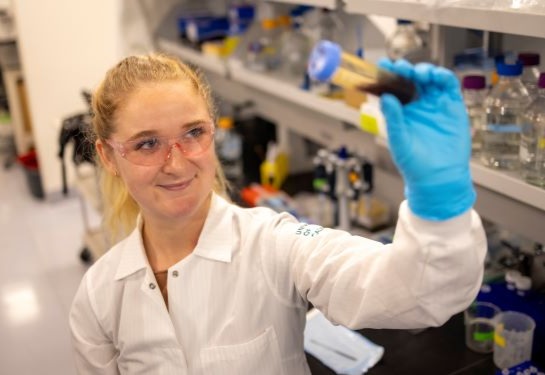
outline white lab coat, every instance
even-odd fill
[[[297,375],[310,374],[303,350],[303,333],[308,300],[332,321],[353,328],[411,328],[442,325],[452,315],[464,309],[476,297],[482,278],[486,241],[479,216],[471,210],[460,216],[444,222],[429,222],[412,215],[405,201],[401,206],[393,245],[385,245],[341,231],[300,223],[288,214],[278,214],[266,208],[242,209],[214,194],[209,213],[197,245],[192,254],[170,268],[168,274],[169,310],[165,304],[145,255],[140,232],[141,225],[127,238],[115,246],[87,271],[74,300],[69,318],[79,374],[170,374]]]

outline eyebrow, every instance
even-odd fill
[[[158,136],[158,132],[155,130],[145,130],[137,133],[125,140],[125,142],[130,141],[136,140],[142,138],[152,136]],[[200,119],[200,120],[191,121],[191,122],[182,125],[182,130],[183,130],[199,125],[210,123],[213,121]]]

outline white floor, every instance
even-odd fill
[[[16,165],[7,170],[0,166],[0,374],[15,374],[19,375],[34,374],[75,374],[68,325],[68,314],[72,298],[86,269],[79,258],[84,228],[79,200],[73,197],[53,202],[35,200],[30,194],[23,169]]]

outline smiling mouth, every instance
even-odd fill
[[[192,182],[194,180],[194,176],[190,179],[179,183],[169,184],[162,184],[158,186],[162,188],[171,191],[178,191],[186,189]]]

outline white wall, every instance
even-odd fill
[[[44,191],[49,196],[60,191],[62,184],[58,154],[59,119],[85,108],[80,92],[83,88],[92,89],[97,85],[107,69],[120,59],[121,53],[119,34],[120,5],[118,0],[95,0],[91,1],[73,0],[13,0],[17,29],[19,51],[27,90],[36,149],[38,153]]]

